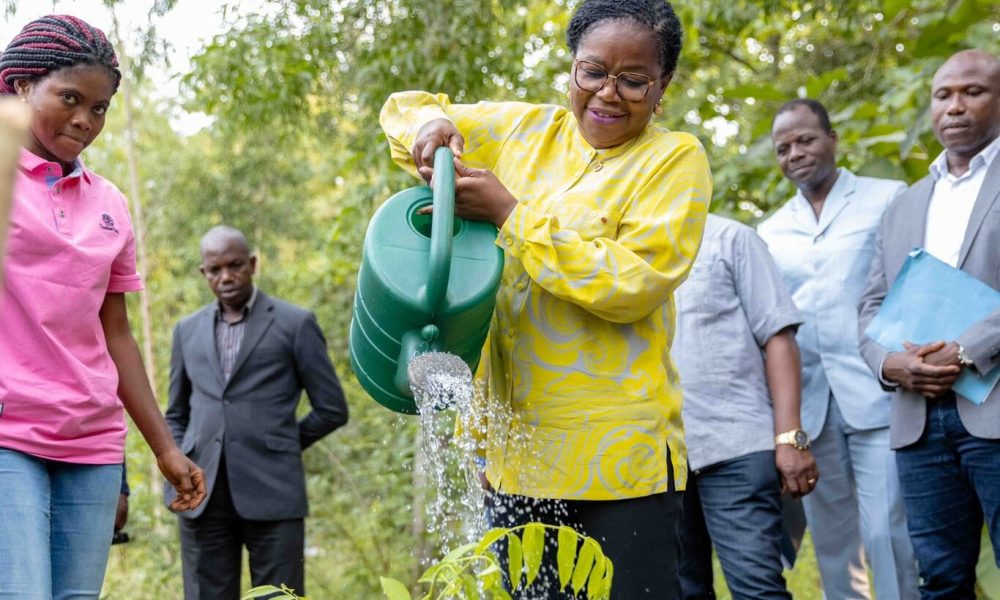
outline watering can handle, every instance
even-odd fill
[[[434,158],[433,204],[431,242],[429,258],[429,278],[426,290],[427,305],[434,315],[443,308],[449,281],[452,254],[455,201],[455,171],[452,152],[446,147],[442,146],[436,150]]]

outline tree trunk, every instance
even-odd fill
[[[122,75],[120,87],[123,97],[127,144],[126,148],[129,177],[129,194],[135,238],[138,271],[147,279],[149,274],[146,251],[142,204],[139,181],[138,154],[135,141],[136,135],[132,90],[131,61],[120,34],[118,19],[113,8],[109,7]],[[159,392],[157,384],[155,355],[151,327],[151,295],[148,286],[140,294],[140,326],[142,334],[141,348],[145,371],[154,394]],[[161,481],[161,475],[155,461],[151,461],[149,468],[150,481],[155,482]],[[159,502],[153,502],[153,513],[156,523],[163,519],[163,505]]]
[[[135,234],[138,269],[141,274],[148,277],[149,273],[146,252],[145,235],[138,169],[138,153],[136,147],[136,130],[132,97],[132,81],[129,75],[131,64],[129,55],[125,51],[118,29],[117,17],[113,17],[115,37],[118,41],[118,54],[124,76],[121,82],[126,127],[127,155],[129,178],[129,194],[133,217],[133,227]],[[142,334],[142,353],[147,376],[154,392],[158,391],[156,372],[156,364],[151,329],[151,296],[148,287],[140,295],[140,323]]]

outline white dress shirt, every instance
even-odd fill
[[[960,176],[953,176],[948,169],[946,151],[941,153],[930,166],[930,172],[935,182],[928,210],[924,246],[928,252],[949,265],[957,268],[960,251],[972,211],[981,189],[988,169],[1000,151],[1000,136],[970,160],[968,171]]]

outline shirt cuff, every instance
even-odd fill
[[[522,203],[518,202],[515,206],[502,226],[498,231],[496,244],[508,252],[513,256],[517,256],[525,242],[523,238],[517,235],[517,231],[528,231],[536,225],[536,219],[529,208]]]
[[[884,378],[883,374],[883,370],[884,364],[888,357],[888,353],[880,362],[876,375],[879,382],[883,388],[887,391],[894,391],[898,389],[899,385],[889,381]]]
[[[417,136],[422,127],[430,121],[438,119],[444,119],[453,122],[442,108],[436,104],[430,104],[420,107],[416,112],[416,117],[408,135],[414,144]]]
[[[107,289],[107,293],[121,293],[142,291],[144,288],[141,276],[138,273],[133,276],[119,277],[112,277],[109,281]]]

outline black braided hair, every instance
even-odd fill
[[[41,79],[60,69],[85,64],[103,67],[110,72],[116,92],[120,82],[121,76],[115,51],[103,32],[80,19],[69,15],[49,15],[28,23],[0,55],[0,94],[15,94],[14,82],[20,79]]]
[[[575,55],[583,37],[595,26],[607,20],[628,20],[646,26],[655,34],[657,41],[659,62],[665,74],[672,74],[676,68],[683,41],[683,30],[680,22],[670,3],[665,0],[584,0],[571,18],[567,31],[567,42],[571,52]]]
[[[831,121],[827,110],[823,104],[816,100],[807,98],[799,98],[787,102],[781,106],[775,114],[772,120],[772,129],[778,116],[802,106],[808,108],[817,118],[822,129],[828,133],[833,133]]]

